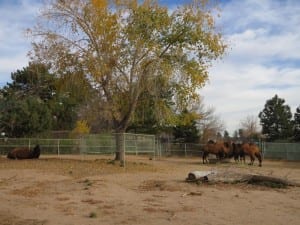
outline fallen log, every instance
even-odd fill
[[[187,179],[186,177],[186,181],[191,182],[201,181],[206,182],[208,181],[208,175],[210,175],[214,173],[215,172],[209,171],[193,171],[189,173]]]
[[[291,185],[291,183],[284,179],[279,178],[275,177],[266,176],[262,175],[250,175],[247,182],[250,184],[254,184],[266,186],[271,187],[286,187],[290,185]]]
[[[248,184],[264,186],[274,188],[285,188],[288,186],[295,186],[300,187],[299,183],[292,182],[285,179],[276,177],[261,175],[246,174],[232,173],[225,173],[214,171],[193,171],[188,174],[188,176],[186,179],[187,182],[206,183],[224,183],[231,184],[246,183]]]

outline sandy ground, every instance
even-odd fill
[[[150,160],[146,157],[127,157],[127,162],[125,168],[121,167],[108,157],[82,156],[75,157],[51,158],[43,156],[38,160],[7,160],[3,155],[0,159],[0,225],[75,225],[124,224],[175,225],[190,224],[217,225],[252,224],[275,225],[279,224],[300,225],[300,187],[276,188],[271,188],[241,183],[234,184],[230,182],[197,184],[184,181],[190,171],[213,171],[226,177],[232,174],[254,174],[274,176],[294,182],[300,183],[300,162],[264,161],[263,167],[243,165],[234,163],[202,165],[200,158],[165,158]]]

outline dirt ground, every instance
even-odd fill
[[[112,225],[119,224],[180,225],[184,224],[223,225],[246,224],[280,225],[284,224],[295,225],[300,225],[300,186],[290,186],[286,188],[273,188],[242,183],[229,182],[225,179],[221,182],[195,183],[184,181],[190,171],[212,171],[224,178],[234,178],[234,174],[253,174],[273,176],[291,181],[300,184],[300,162],[272,161],[263,161],[263,167],[245,165],[233,163],[202,165],[200,158],[164,158],[151,160],[146,157],[128,156],[125,168],[120,166],[112,160],[112,156],[102,156],[48,157],[42,156],[37,160],[8,160],[3,155],[0,159],[0,225],[95,225],[103,224]]]

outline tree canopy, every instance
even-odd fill
[[[268,139],[272,141],[282,139],[286,139],[292,136],[293,129],[292,114],[289,106],[285,104],[285,100],[280,98],[276,95],[271,99],[267,100],[263,110],[259,113],[260,123],[262,126],[262,134],[266,135]]]
[[[300,141],[300,106],[298,106],[294,115],[294,137],[295,141]]]
[[[258,123],[257,116],[251,115],[249,115],[240,121],[240,138],[242,139],[246,139],[250,140],[259,139],[260,135],[259,129],[258,127]]]
[[[60,84],[65,79],[59,79],[53,74],[49,72],[49,67],[43,64],[30,62],[28,66],[11,74],[12,82],[3,87],[0,91],[0,131],[5,132],[8,137],[21,137],[35,135],[48,130],[67,130],[73,128],[74,125],[77,118],[76,108],[83,100],[83,91],[80,97],[77,96],[78,91],[71,90],[70,85],[60,89]],[[81,90],[85,89],[81,86]]]
[[[54,88],[53,78],[44,65],[30,63],[28,67],[18,70],[11,74],[12,83],[9,83],[0,90],[1,94],[0,103],[1,107],[0,116],[0,129],[4,131],[8,137],[17,137],[28,136],[50,129],[52,125],[52,118],[51,111],[46,102],[53,98]]]
[[[171,91],[174,103],[173,112],[179,112],[186,108],[192,102],[198,100],[197,89],[203,86],[208,78],[208,67],[211,61],[222,56],[226,47],[220,33],[216,31],[211,7],[204,1],[195,1],[187,5],[182,5],[172,12],[165,7],[160,6],[157,1],[152,0],[142,1],[133,0],[129,1],[118,1],[54,0],[45,6],[37,25],[30,33],[35,37],[39,37],[34,41],[32,56],[35,60],[51,63],[52,69],[61,74],[68,72],[82,71],[98,91],[101,96],[99,100],[104,109],[109,111],[116,131],[124,131],[131,122],[141,95],[146,92],[155,97],[154,108],[160,111],[159,117],[164,123],[170,115],[169,110],[160,94],[164,91]]]
[[[132,122],[143,93],[148,93],[154,99],[153,104],[154,114],[161,123],[175,123],[170,115],[180,113],[199,100],[198,89],[204,85],[208,78],[208,68],[212,61],[222,56],[226,48],[222,35],[215,26],[214,17],[214,7],[206,1],[196,0],[188,4],[180,6],[172,11],[162,6],[155,0],[140,1],[136,0],[123,1],[113,0],[52,0],[45,5],[37,24],[29,33],[34,37],[33,44],[32,59],[51,64],[53,71],[60,75],[77,72],[84,74],[98,93],[98,100],[101,106],[100,115],[106,116],[105,121],[111,121],[113,128],[116,132],[124,132]],[[168,105],[161,93],[171,93],[173,106]]]

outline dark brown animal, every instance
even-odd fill
[[[39,145],[37,145],[32,149],[34,150],[30,150],[30,149],[25,147],[21,148],[16,148],[7,153],[7,158],[12,159],[35,159],[39,158],[40,154],[40,149]]]
[[[203,151],[203,156],[202,154],[203,164],[208,163],[208,162],[207,158],[209,154],[214,154],[219,159],[225,158],[229,152],[229,146],[223,142],[215,142],[211,140],[204,146]]]
[[[241,157],[242,155],[243,157],[244,163],[245,161],[245,155],[247,155],[249,156],[251,161],[250,161],[249,165],[253,165],[255,160],[255,158],[257,158],[259,162],[259,166],[262,166],[262,155],[260,150],[256,144],[252,143],[245,143],[241,144],[238,144],[237,147],[238,151]]]
[[[231,141],[228,141],[224,142],[224,147],[225,145],[224,152],[224,158],[232,158],[234,155],[235,143]]]
[[[241,147],[242,144],[240,143],[233,143],[233,154],[235,162],[237,162],[241,161],[245,163],[245,154]]]

